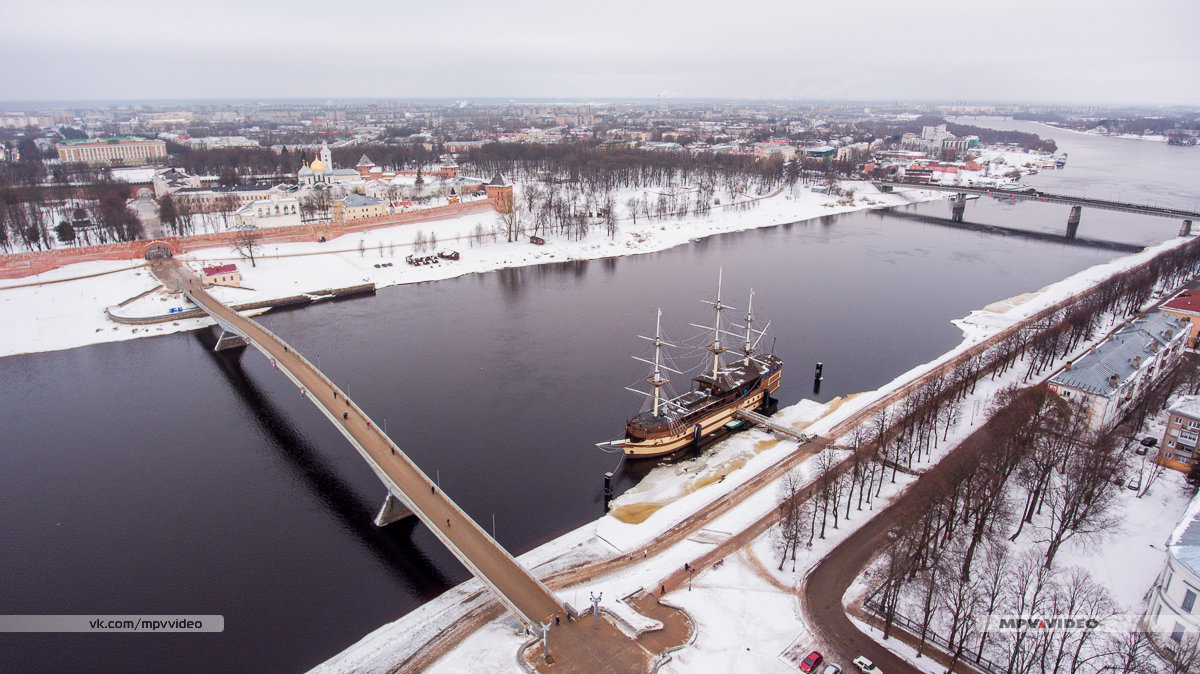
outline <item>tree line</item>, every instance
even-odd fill
[[[1100,586],[1075,572],[1059,572],[1053,561],[1064,543],[1074,538],[1088,539],[1112,526],[1112,506],[1126,478],[1130,425],[1088,431],[1088,411],[1041,386],[1027,388],[1007,387],[996,394],[988,423],[957,450],[963,458],[944,473],[931,473],[922,478],[937,480],[918,502],[912,502],[900,515],[878,566],[882,573],[876,592],[887,635],[903,606],[917,608],[921,649],[935,618],[944,629],[956,661],[968,647],[982,655],[988,635],[972,616],[985,607],[984,613],[1043,611],[1060,601],[1094,601],[1099,611],[1112,603]],[[899,471],[910,472],[939,445],[963,414],[962,403],[984,376],[996,377],[1027,361],[1026,380],[1091,337],[1106,315],[1117,319],[1134,314],[1160,283],[1169,288],[1200,271],[1196,242],[1190,242],[1097,285],[1071,305],[1010,334],[987,349],[965,354],[848,434],[848,443],[836,449],[849,456],[840,461],[832,450],[816,456],[816,478],[809,487],[797,473],[782,479],[776,542],[780,570],[796,551],[879,499],[888,472],[893,483]],[[1085,644],[1089,636],[1071,633],[1026,644],[1019,633],[1003,645],[1011,663],[1035,663],[1046,671],[1100,671],[1084,663],[1129,659],[1131,649],[1147,649],[1145,642]],[[1192,367],[1166,374],[1165,384],[1132,405],[1130,426],[1166,404],[1164,389],[1183,384],[1200,391],[1200,377]],[[1018,560],[1007,559],[1006,545],[1024,534],[1033,538],[1031,548]]]

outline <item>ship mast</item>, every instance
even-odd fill
[[[728,307],[721,302],[721,289],[723,277],[723,268],[719,269],[718,289],[716,302],[705,302],[712,305],[715,311],[714,334],[713,342],[708,346],[708,350],[713,353],[713,367],[712,376],[714,384],[717,378],[720,362],[720,354],[727,350],[721,345],[720,337],[721,333],[721,324],[720,320],[721,312]]]
[[[754,320],[752,312],[752,304],[754,293],[753,287],[751,289],[747,312],[744,319],[746,324],[745,342],[742,350],[745,356],[744,365],[749,365],[750,361],[750,357],[754,350],[752,343],[752,324]]]
[[[653,414],[656,418],[659,414],[660,396],[660,387],[669,382],[662,375],[660,361],[660,355],[661,347],[666,343],[662,340],[661,333],[661,307],[657,312],[655,337],[653,343],[655,348],[654,357],[654,370],[652,376],[646,380],[650,385],[654,387],[653,408]]]

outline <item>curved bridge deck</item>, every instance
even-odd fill
[[[271,359],[273,365],[289,377],[351,442],[402,507],[389,498],[379,519],[384,520],[385,513],[407,510],[420,519],[475,576],[489,588],[502,603],[530,628],[566,611],[548,588],[526,570],[430,480],[365,413],[311,363],[272,332],[233,311],[205,291],[199,279],[186,267],[172,258],[154,262],[154,272],[168,288],[181,291],[213,318],[225,331],[238,335]]]

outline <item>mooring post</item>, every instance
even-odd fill
[[[813,386],[813,390],[814,394],[819,394],[822,380],[823,380],[823,362],[817,362],[814,375]]]

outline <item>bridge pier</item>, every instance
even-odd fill
[[[381,508],[374,521],[377,526],[381,527],[402,519],[413,516],[412,511],[391,493],[389,492]]]
[[[1081,219],[1082,206],[1078,205],[1073,205],[1068,217],[1067,226],[1066,238],[1071,239],[1076,238],[1077,232]]]
[[[1188,219],[1184,219],[1179,232],[1179,236],[1187,236],[1191,235],[1192,220]]]
[[[960,192],[951,199],[951,212],[953,222],[960,223],[963,221],[966,203],[966,193]]]
[[[220,351],[229,349],[245,347],[248,343],[244,337],[235,333],[222,329],[221,334],[214,348],[214,351]]]

